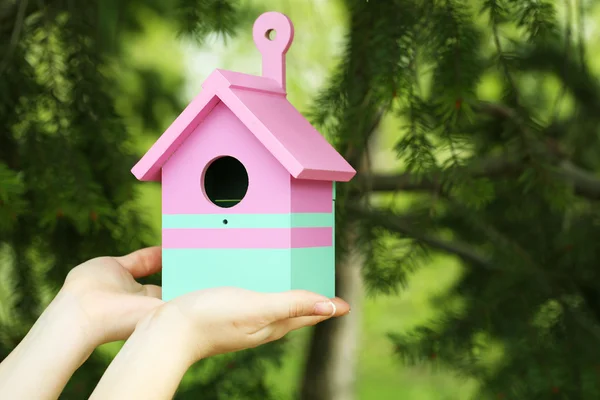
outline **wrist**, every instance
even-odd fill
[[[101,339],[102,334],[98,331],[98,327],[94,325],[91,317],[82,303],[80,296],[64,289],[61,289],[40,318],[40,322],[44,319],[51,321],[55,325],[63,327],[69,331],[69,336],[81,347],[91,352],[97,347],[103,343]]]
[[[189,337],[182,327],[181,322],[175,314],[163,310],[152,312],[138,323],[134,331],[119,352],[103,376],[89,400],[110,398],[116,400],[136,398],[172,398],[176,391],[185,373],[196,360],[189,350]]]
[[[93,343],[86,337],[83,322],[74,303],[61,295],[57,295],[19,344],[0,365],[0,386],[7,398],[32,398],[47,399],[56,398],[72,375],[90,355],[94,349]],[[26,385],[25,382],[30,382],[32,376],[36,377],[34,385]]]
[[[59,292],[37,321],[31,330],[30,333],[33,338],[39,338],[49,345],[54,344],[56,352],[63,352],[66,356],[67,352],[72,357],[77,360],[77,368],[84,362],[99,344],[96,339],[93,331],[88,319],[84,314],[76,299],[71,295],[67,293]]]
[[[132,336],[137,341],[148,341],[158,343],[161,349],[164,347],[169,347],[164,349],[170,353],[188,368],[202,357],[203,352],[193,346],[195,342],[190,324],[183,314],[175,307],[170,304],[166,304],[159,307],[140,320],[136,327]]]

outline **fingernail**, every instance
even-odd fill
[[[315,305],[314,312],[317,315],[327,316],[331,316],[335,315],[336,311],[336,307],[334,303],[330,301],[326,301],[324,302],[320,302]]]

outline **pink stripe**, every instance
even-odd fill
[[[296,228],[288,229],[284,228],[262,229],[163,229],[162,234],[162,248],[270,248],[277,249],[290,248],[323,247],[332,246],[332,227],[322,227],[320,228]]]
[[[332,227],[323,227],[319,228],[291,228],[292,244],[291,248],[323,247],[332,246],[333,240],[333,234]]]

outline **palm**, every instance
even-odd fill
[[[78,266],[71,271],[65,282],[64,290],[74,294],[89,324],[89,333],[95,337],[99,344],[113,341],[126,339],[130,335],[138,321],[152,309],[162,304],[161,298],[161,288],[154,285],[142,285],[134,279],[150,275],[159,271],[161,266],[160,259],[160,247],[141,250],[123,257],[102,257],[90,260]]]

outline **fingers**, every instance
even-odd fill
[[[349,305],[344,301],[338,298],[335,298],[331,300],[335,306],[336,312],[332,315],[303,316],[280,320],[274,323],[261,332],[264,336],[263,343],[264,343],[279,339],[292,331],[317,324],[333,317],[339,317],[347,314],[351,311]]]
[[[283,331],[282,336],[292,331],[308,326],[316,325],[317,324],[333,317],[339,317],[348,314],[350,310],[349,305],[344,301],[338,298],[335,298],[331,300],[335,307],[335,312],[333,315],[319,316],[305,316],[279,321],[274,324],[277,330]]]
[[[269,323],[293,318],[315,316],[331,317],[335,315],[342,315],[348,312],[350,306],[341,299],[330,299],[324,296],[312,292],[297,290],[270,294],[266,298],[267,304],[264,305],[264,310],[271,310],[268,316]]]
[[[337,297],[332,299],[332,301],[336,306],[336,313],[332,316],[337,317],[342,316],[348,314],[350,311],[350,305],[345,301]]]
[[[115,257],[115,260],[122,266],[129,271],[134,278],[145,277],[160,271],[162,267],[162,258],[161,247],[156,246],[138,250],[127,255],[119,257]]]
[[[290,332],[306,327],[315,325],[326,320],[332,317],[312,316],[302,317],[280,321],[274,324],[273,323],[271,337],[269,340],[276,340],[281,338]]]

